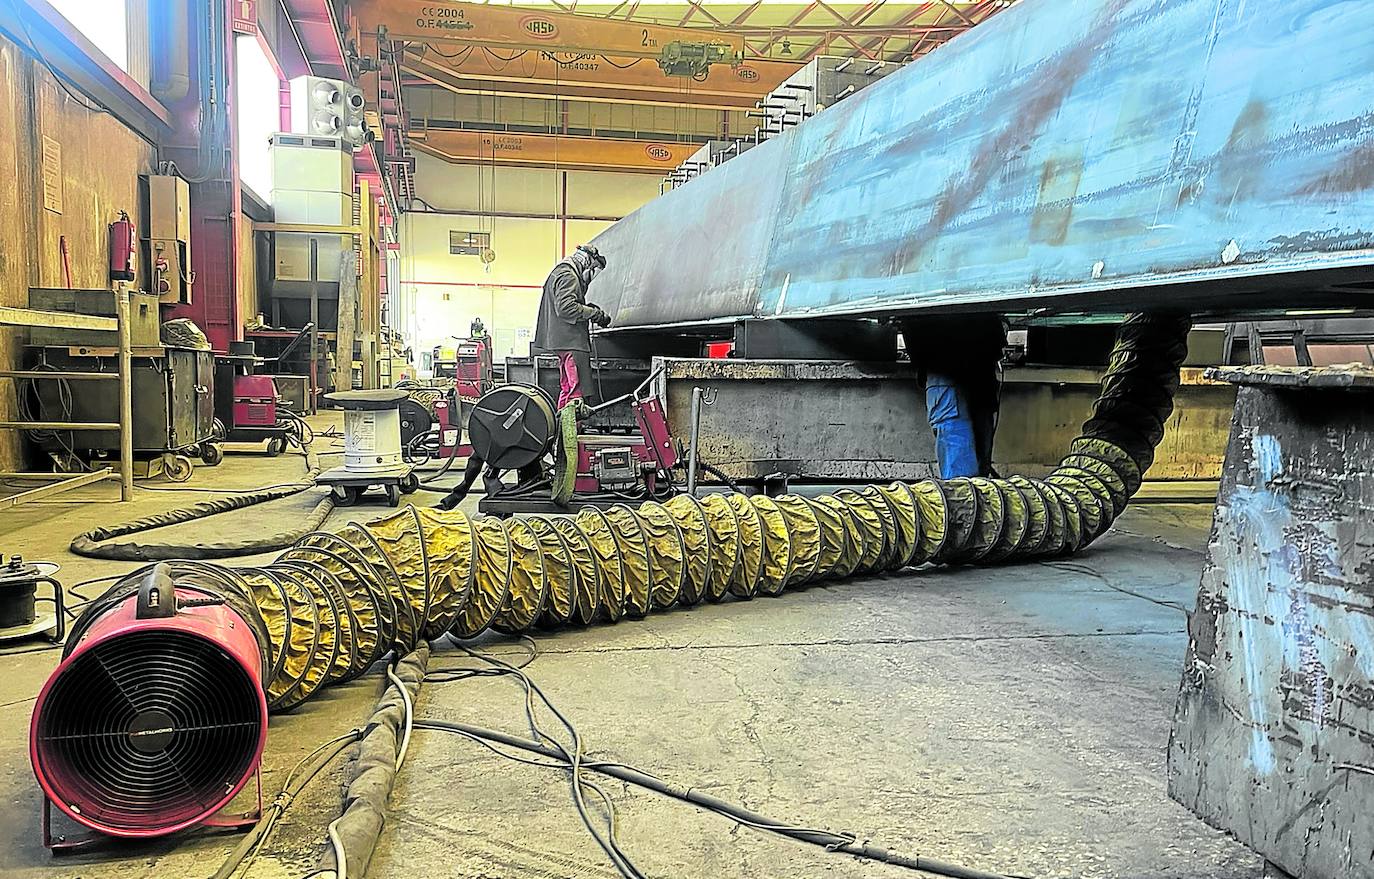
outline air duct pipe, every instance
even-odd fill
[[[146,570],[117,585],[78,621],[64,661],[41,695],[33,718],[34,766],[50,798],[70,796],[53,778],[86,779],[83,815],[119,813],[125,794],[106,766],[55,760],[53,735],[79,721],[73,700],[55,695],[110,690],[110,673],[87,657],[99,648],[128,657],[115,684],[132,694],[156,689],[167,664],[132,661],[142,652],[123,638],[144,638],[152,652],[159,639],[196,638],[194,645],[225,667],[239,688],[251,675],[247,640],[222,626],[212,630],[201,616],[235,614],[264,644],[262,682],[268,709],[290,710],[328,684],[356,678],[392,649],[406,651],[446,633],[469,639],[489,629],[515,634],[539,626],[612,621],[733,596],[744,600],[818,582],[927,564],[990,564],[1071,554],[1103,534],[1139,487],[1170,414],[1190,322],[1184,317],[1135,315],[1123,324],[1091,416],[1059,466],[1046,478],[928,480],[838,491],[815,498],[717,494],[582,511],[575,517],[519,516],[506,520],[410,507],[364,525],[351,523],[336,533],[312,532],[264,568],[235,568],[181,561],[157,569],[183,594],[216,596],[224,605],[186,610],[182,624],[136,622],[126,604]],[[199,733],[168,712],[157,754],[128,754],[139,765],[200,748]],[[196,706],[223,702],[224,681],[199,672],[182,678],[178,697]],[[256,760],[261,737],[249,736],[198,758],[243,768]],[[140,797],[174,796],[181,781],[158,775],[129,777]],[[139,751],[131,719],[109,728],[118,749]],[[252,724],[248,697],[239,695],[233,705]]]

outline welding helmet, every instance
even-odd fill
[[[594,277],[608,264],[605,258],[594,245],[578,245],[571,258],[578,269],[578,273],[585,284],[589,284]]]

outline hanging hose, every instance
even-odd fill
[[[296,528],[261,536],[192,544],[142,543],[131,541],[119,543],[103,543],[108,540],[193,521],[295,495],[315,487],[315,478],[322,470],[321,464],[307,441],[302,447],[306,458],[307,472],[301,483],[235,495],[130,521],[106,528],[96,528],[77,535],[70,544],[71,552],[87,557],[123,561],[150,561],[180,559],[219,559],[280,550],[290,546],[306,534],[319,528],[334,508],[333,494],[326,495]],[[295,438],[304,439],[304,434],[297,432]],[[307,431],[308,427],[302,419],[299,423]]]
[[[519,516],[506,520],[409,507],[364,525],[351,523],[335,534],[311,532],[265,568],[234,569],[179,561],[171,568],[176,584],[234,596],[266,633],[268,707],[280,711],[295,706],[327,684],[356,677],[393,649],[408,651],[444,633],[470,639],[489,629],[515,634],[540,626],[620,620],[730,596],[746,599],[812,583],[927,564],[989,564],[1074,553],[1103,534],[1139,487],[1170,414],[1189,327],[1187,317],[1134,315],[1123,324],[1091,416],[1059,466],[1046,479],[961,478],[841,490],[814,498],[718,494],[583,510],[574,517]],[[95,546],[94,541],[144,529],[130,526],[91,532],[72,544],[75,551],[107,558],[151,559],[187,554],[185,547]],[[168,514],[176,522],[223,511],[207,503],[205,512]],[[226,548],[212,544],[195,548],[203,559]],[[123,589],[142,574],[136,572],[113,588]]]

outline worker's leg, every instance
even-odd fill
[[[1001,377],[999,364],[991,364],[988,374],[967,383],[966,394],[971,412],[973,424],[975,447],[980,475],[989,476],[996,474],[993,468],[993,450],[1000,407]]]
[[[578,371],[582,396],[588,406],[593,406],[601,402],[596,379],[592,369],[591,358],[591,353],[587,351],[572,351],[572,355]]]
[[[572,399],[581,399],[583,395],[581,387],[581,375],[575,355],[578,352],[562,351],[558,353],[560,369],[560,394],[557,405],[558,409],[563,409]]]
[[[966,395],[958,383],[948,376],[929,371],[926,382],[926,398],[928,418],[935,437],[936,452],[941,478],[951,478],[981,475],[974,418]]]

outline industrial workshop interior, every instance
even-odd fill
[[[1374,879],[1374,3],[1369,0],[0,0],[0,779],[0,875],[8,879],[861,879]]]

